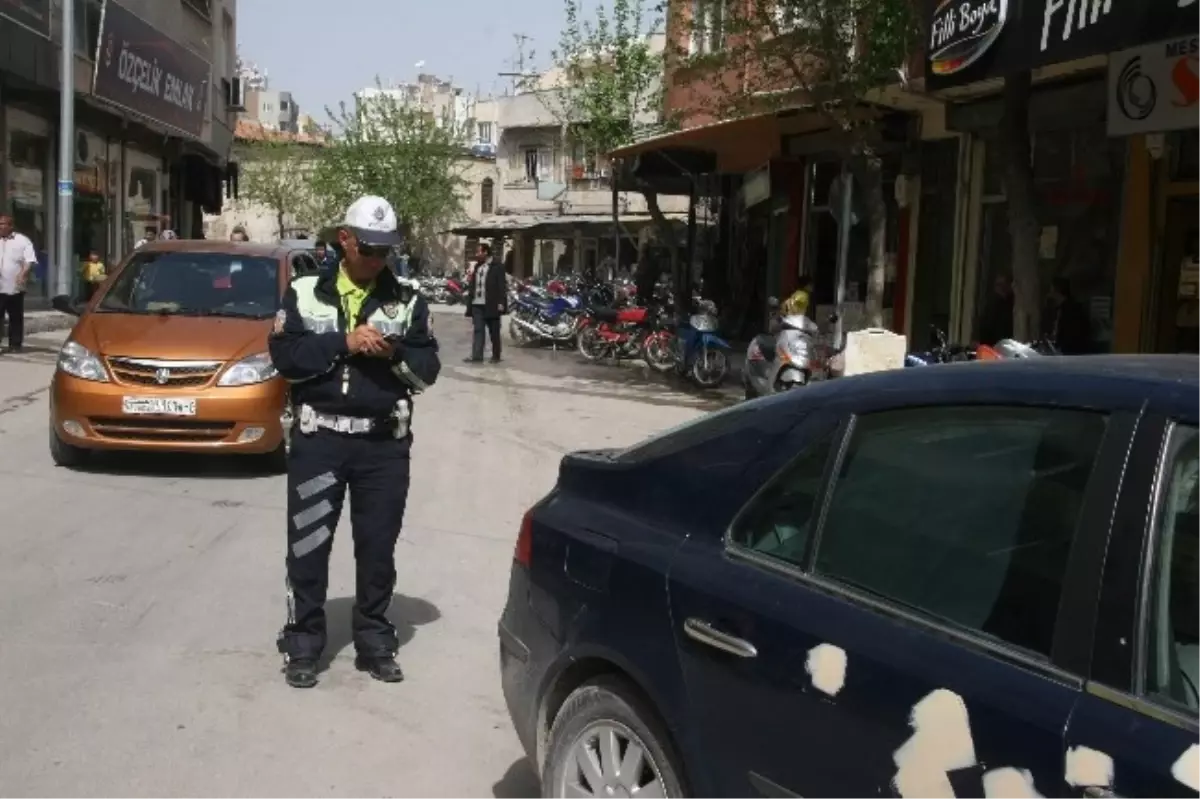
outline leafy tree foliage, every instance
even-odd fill
[[[866,300],[868,325],[881,325],[885,272],[887,207],[882,185],[882,164],[877,107],[871,104],[882,88],[907,81],[906,61],[917,51],[920,38],[919,5],[911,0],[701,0],[691,6],[693,12],[676,20],[674,28],[689,45],[670,53],[673,80],[705,90],[691,92],[705,111],[719,118],[763,112],[786,107],[809,106],[825,117],[832,129],[842,134],[836,145],[853,172],[866,207],[870,241]]]
[[[264,129],[257,138],[240,141],[236,148],[236,158],[241,168],[238,185],[238,199],[270,210],[276,221],[277,235],[281,238],[287,237],[288,222],[309,226],[308,213],[313,201],[310,177],[321,155],[319,145],[297,141],[295,137]]]
[[[336,224],[343,210],[358,197],[367,194],[383,197],[391,203],[406,235],[420,248],[420,242],[462,218],[464,198],[470,193],[465,177],[466,132],[393,94],[382,92],[364,98],[351,110],[343,102],[337,111],[328,112],[336,132],[313,170],[312,181],[315,196],[320,198],[315,213],[324,216],[324,224]]]

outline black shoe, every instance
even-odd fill
[[[397,683],[404,680],[404,673],[393,656],[375,656],[357,655],[355,661],[355,669],[369,673],[372,678],[387,683]]]
[[[481,363],[483,359],[481,358],[468,357],[463,359],[464,363]]]
[[[498,364],[502,361],[501,357],[497,356],[493,356],[490,360],[490,363],[494,364]]]
[[[16,346],[11,345],[6,347],[4,351],[5,353],[20,354],[23,350],[23,346],[18,345]]]
[[[291,686],[297,688],[311,688],[317,685],[318,681],[317,672],[317,661],[308,659],[290,659],[287,663],[284,670],[286,683]]]

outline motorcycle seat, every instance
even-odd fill
[[[773,360],[776,349],[776,336],[769,334],[758,334],[755,338],[758,347],[765,357],[769,360]]]
[[[593,317],[597,320],[603,322],[614,322],[618,321],[620,315],[619,311],[613,308],[605,307],[596,307],[591,309]]]

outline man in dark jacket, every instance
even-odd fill
[[[995,278],[992,292],[984,304],[980,325],[979,342],[992,347],[999,341],[1013,338],[1014,296],[1010,280],[1007,275],[1002,274]]]
[[[1049,326],[1048,336],[1060,352],[1065,355],[1087,354],[1092,352],[1090,320],[1087,309],[1073,296],[1069,280],[1061,275],[1052,279],[1048,311]]]
[[[396,579],[394,552],[403,521],[409,484],[413,397],[434,383],[440,370],[437,343],[429,330],[428,308],[415,283],[396,279],[385,265],[387,254],[397,239],[395,213],[385,199],[363,196],[351,206],[336,234],[342,259],[336,272],[297,278],[287,290],[269,342],[270,359],[290,385],[293,424],[288,465],[287,558],[288,618],[278,640],[289,685],[310,688],[317,683],[317,664],[326,643],[325,603],[332,541],[348,486],[353,502],[352,526],[358,580],[352,620],[357,668],[384,682],[399,682],[404,676],[395,659],[399,638],[387,614]]]
[[[507,311],[507,284],[504,268],[492,257],[489,245],[480,243],[477,255],[477,262],[468,282],[466,294],[466,315],[473,320],[474,330],[471,356],[463,360],[469,363],[477,363],[483,360],[485,329],[492,346],[492,363],[499,363],[501,359],[501,318]]]

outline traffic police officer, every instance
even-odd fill
[[[288,548],[287,555],[288,619],[278,638],[287,682],[294,687],[313,687],[317,682],[317,664],[326,642],[325,604],[332,537],[349,487],[357,582],[352,624],[357,668],[384,682],[399,682],[404,676],[395,659],[398,636],[386,614],[396,581],[394,554],[403,519],[409,487],[412,397],[434,383],[440,370],[437,343],[430,332],[427,306],[415,281],[398,280],[386,267],[386,257],[399,239],[395,212],[383,198],[367,196],[353,202],[336,234],[342,260],[338,270],[295,279],[286,293],[268,345],[275,368],[291,383],[291,441],[288,469]]]

